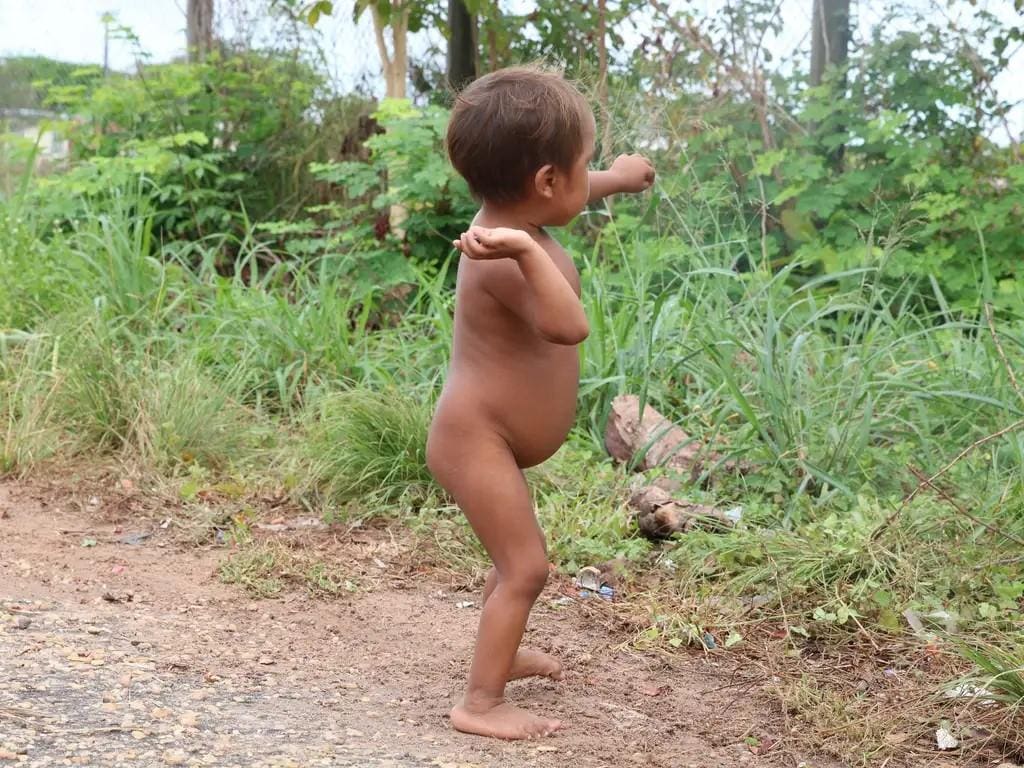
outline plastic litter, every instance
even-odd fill
[[[729,509],[724,512],[724,516],[734,524],[738,524],[742,519],[744,509],[743,506],[736,506]]]
[[[598,568],[591,566],[586,566],[579,570],[576,578],[577,584],[580,588],[595,592],[599,591],[603,584],[602,574]]]
[[[964,682],[946,690],[943,695],[948,699],[979,699],[979,704],[986,705],[991,705],[995,703],[991,692],[985,688],[977,686]]]
[[[713,634],[709,632],[704,632],[702,637],[702,641],[705,649],[710,650],[714,650],[717,646],[717,642]]]
[[[598,594],[603,598],[607,600],[612,600],[615,594],[614,589],[606,585],[602,585],[598,591]]]
[[[119,539],[120,543],[132,545],[141,545],[153,535],[148,532],[135,532],[126,534]]]
[[[946,751],[958,748],[959,741],[947,728],[943,727],[936,730],[936,742],[938,750]]]

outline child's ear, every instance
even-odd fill
[[[541,196],[549,199],[554,197],[555,191],[555,181],[556,177],[554,165],[549,164],[541,167],[535,175],[534,181],[536,190]]]

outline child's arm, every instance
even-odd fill
[[[640,192],[652,187],[655,176],[655,168],[643,155],[619,155],[613,162],[611,167],[605,171],[589,171],[590,191],[588,204],[592,204],[610,195],[625,192]]]
[[[508,228],[490,229],[474,226],[452,244],[471,259],[489,262],[488,269],[496,274],[488,282],[489,291],[501,303],[532,326],[541,337],[552,343],[567,345],[579,344],[589,335],[589,325],[580,300],[572,286],[541,245],[525,231]]]

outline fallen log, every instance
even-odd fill
[[[735,520],[721,510],[705,505],[686,501],[674,497],[661,487],[655,486],[643,486],[633,493],[628,504],[636,510],[638,527],[645,536],[654,539],[666,539],[677,533],[683,533],[698,527],[720,529],[733,527]]]
[[[698,439],[691,436],[666,418],[650,405],[646,403],[641,416],[639,398],[634,395],[620,395],[613,400],[605,431],[605,447],[609,454],[619,462],[629,464],[638,471],[661,467],[685,476],[692,482],[699,478],[708,464],[719,464],[728,472],[746,472],[751,468],[747,463],[724,459],[721,454],[708,448]]]

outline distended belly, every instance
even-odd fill
[[[462,434],[471,434],[478,430],[499,434],[507,443],[520,467],[535,466],[553,455],[564,442],[574,422],[578,387],[578,365],[574,358],[572,366],[559,366],[559,370],[510,371],[497,369],[481,370],[453,368],[438,404],[432,429],[444,429],[446,425],[456,426]]]

